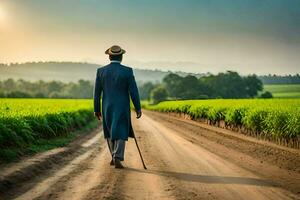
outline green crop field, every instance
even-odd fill
[[[94,120],[92,100],[70,100],[48,99],[0,99],[0,159],[6,156],[8,157],[12,154],[20,153],[25,149],[34,145],[41,141],[45,141],[61,137],[67,137],[71,131],[75,131],[84,127],[91,123]]]
[[[162,102],[156,105],[144,105],[147,109],[165,112],[187,113],[192,119],[206,119],[215,124],[221,121],[225,122],[226,126],[235,127],[242,127],[254,133],[268,138],[292,140],[299,140],[300,132],[300,99],[254,99],[236,100],[232,99],[224,100],[197,100],[175,101],[170,101]]]
[[[272,93],[275,98],[300,98],[300,84],[275,84],[271,85],[264,85],[264,91],[268,91]]]

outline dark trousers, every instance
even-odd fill
[[[121,139],[115,140],[110,140],[110,138],[108,138],[107,141],[109,149],[113,159],[117,159],[121,161],[125,160],[124,159],[125,145],[125,143],[127,141],[123,140],[119,140]]]

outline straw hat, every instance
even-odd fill
[[[105,51],[105,54],[112,55],[120,55],[125,53],[126,51],[119,46],[117,45],[115,45],[111,47]]]

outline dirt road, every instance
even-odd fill
[[[140,120],[133,120],[136,133],[148,170],[143,170],[134,142],[131,138],[127,144],[125,159],[126,169],[122,170],[115,169],[109,165],[110,157],[106,144],[102,137],[101,133],[93,134],[92,138],[83,139],[77,149],[80,153],[68,160],[51,166],[37,177],[32,178],[24,183],[17,185],[2,195],[3,199],[10,199],[27,200],[31,199],[40,200],[44,199],[83,200],[110,199],[225,199],[300,199],[300,155],[299,151],[280,147],[251,139],[243,136],[239,137],[229,132],[219,133],[209,127],[190,121],[162,114],[146,111]]]

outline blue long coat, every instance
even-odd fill
[[[97,72],[94,90],[94,112],[100,112],[101,108],[100,103],[101,95],[102,97],[102,113],[103,127],[104,137],[113,140],[117,139],[128,140],[128,137],[133,137],[134,134],[131,122],[130,111],[130,96],[136,110],[136,111],[141,110],[139,95],[137,87],[132,68],[121,65],[119,62],[114,61],[109,64],[103,67],[97,69]]]

